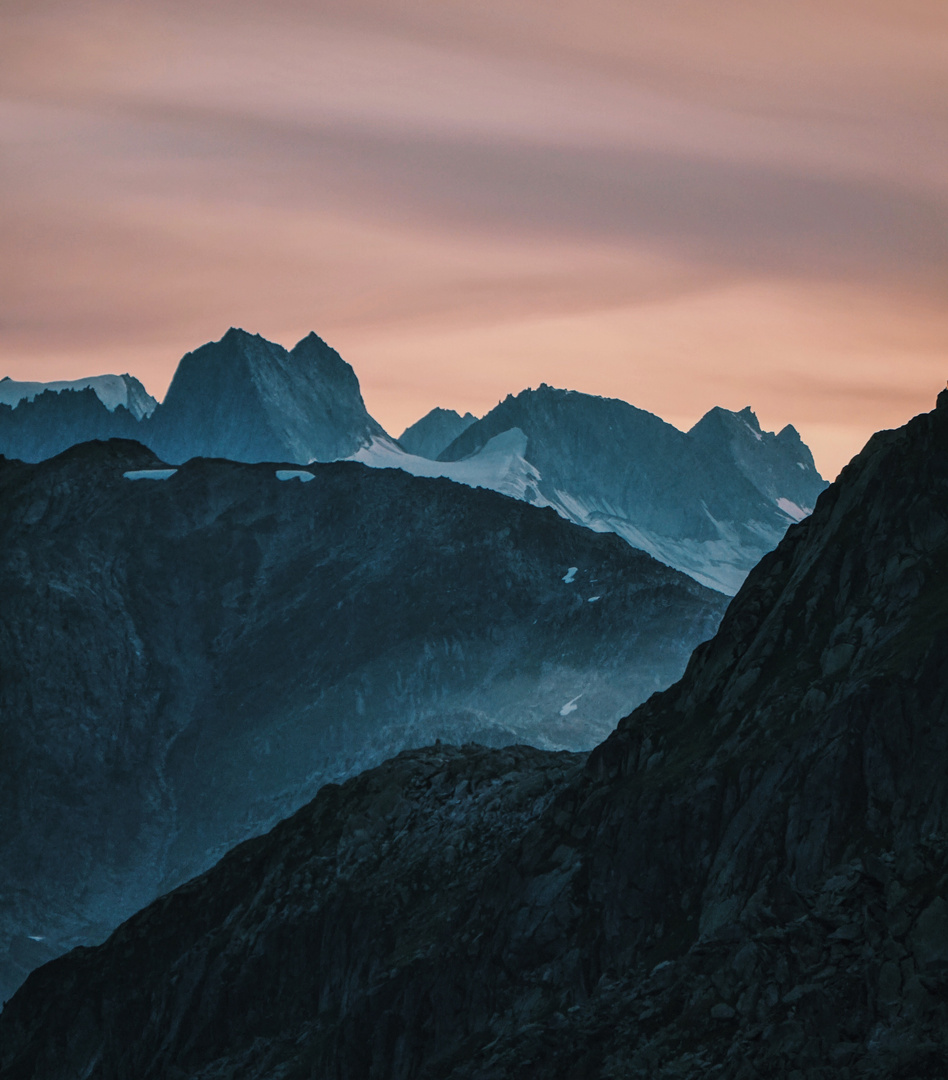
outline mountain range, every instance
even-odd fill
[[[115,440],[82,444],[39,464],[0,460],[0,715],[3,719],[0,774],[0,997],[8,996],[31,968],[74,944],[95,942],[165,889],[208,867],[234,843],[260,833],[310,799],[326,781],[339,781],[404,749],[437,739],[586,750],[604,737],[626,710],[679,677],[694,646],[714,633],[725,599],[610,535],[583,530],[552,513],[483,490],[350,464],[243,463],[195,458],[176,468],[138,443]]]
[[[399,467],[419,475],[438,475],[497,490],[536,505],[553,507],[561,516],[597,531],[610,531],[708,586],[733,595],[751,567],[780,540],[790,523],[806,517],[825,484],[816,469],[810,452],[791,425],[774,434],[763,431],[750,407],[736,413],[715,407],[686,433],[629,403],[543,386],[507,398],[481,419],[469,425],[431,462],[404,453],[388,439],[377,437],[352,458],[375,467]]]
[[[797,432],[790,425],[776,435],[762,431],[753,412],[713,409],[687,433],[625,402],[542,386],[507,398],[481,419],[435,408],[394,441],[367,412],[354,370],[318,336],[310,334],[289,351],[258,336],[231,328],[219,342],[207,344],[182,358],[163,403],[125,406],[103,392],[107,382],[131,377],[106,376],[74,384],[90,388],[37,394],[40,384],[14,384],[32,387],[33,399],[19,389],[18,405],[0,405],[0,453],[26,461],[38,462],[89,438],[131,437],[150,447],[165,462],[178,465],[195,456],[304,464],[342,459],[485,487],[537,505],[553,507],[561,516],[596,531],[610,531],[711,588],[733,595],[749,569],[780,540],[788,525],[809,513],[824,483]]]
[[[873,438],[800,523],[751,571],[712,639],[696,649],[680,682],[639,706],[589,756],[527,748],[435,747],[408,752],[341,785],[332,784],[270,833],[239,846],[210,871],[145,908],[96,949],[79,949],[33,973],[0,1016],[0,1069],[5,1080],[134,1076],[398,1078],[607,1077],[940,1078],[948,1055],[948,400],[944,392],[935,411]]]

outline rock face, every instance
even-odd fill
[[[165,398],[141,438],[165,461],[179,463],[196,456],[227,458],[238,461],[328,462],[349,456],[374,436],[386,436],[382,428],[366,412],[358,381],[350,365],[313,332],[289,351],[256,335],[232,328],[220,341],[205,345],[182,358]]]
[[[41,465],[0,462],[0,705],[4,740],[0,763],[0,919],[5,997],[34,964],[73,944],[97,940],[164,889],[207,867],[236,842],[260,832],[311,798],[323,782],[345,778],[403,749],[439,738],[503,745],[524,740],[545,748],[588,748],[605,736],[628,706],[678,678],[694,645],[712,634],[723,611],[723,598],[607,535],[592,534],[546,512],[486,491],[343,463],[309,467],[194,460],[175,470],[138,443],[85,443]]]
[[[409,454],[435,460],[440,453],[478,418],[468,412],[462,416],[455,411],[436,407],[404,431],[397,441]]]
[[[712,640],[697,649],[681,682],[642,705],[580,767],[571,759],[533,751],[436,748],[404,755],[319,797],[268,835],[237,848],[209,873],[140,912],[100,948],[79,950],[37,971],[0,1016],[0,1062],[5,1080],[74,1076],[333,1077],[726,1077],[941,1077],[948,1056],[948,397],[945,392],[936,411],[873,438],[816,507],[750,575]]]

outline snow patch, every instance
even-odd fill
[[[28,934],[27,937],[31,940],[38,942],[44,941],[45,937],[42,935],[38,935]]]
[[[564,705],[559,711],[559,715],[564,717],[576,711],[578,707],[575,703],[584,695],[582,693]]]
[[[796,462],[797,466],[802,470],[806,471],[807,467],[806,463],[800,462]]]
[[[578,569],[577,567],[570,567],[565,575],[563,576],[562,581],[567,584],[572,583],[574,579]]]
[[[762,434],[745,421],[745,425],[758,442],[762,440]]]
[[[588,598],[587,602],[592,603],[597,601],[601,598],[600,594],[592,597]]]
[[[295,479],[299,479],[303,484],[315,478],[313,473],[305,470],[276,470],[275,475],[278,480],[283,481],[287,481]]]
[[[795,521],[798,522],[802,520],[812,512],[810,508],[802,508],[792,501],[782,497],[776,499],[777,506],[786,514]]]
[[[537,506],[552,505],[536,491],[541,478],[537,469],[524,458],[528,440],[522,429],[512,428],[493,437],[476,453],[461,461],[439,462],[407,453],[390,440],[376,437],[368,444],[347,459],[375,468],[397,468],[419,477],[442,477],[467,486],[491,489]]]
[[[137,470],[127,471],[123,473],[123,477],[130,480],[140,480],[144,479],[155,480],[166,480],[172,476],[178,471],[175,467],[171,469],[157,469]]]

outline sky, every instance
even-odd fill
[[[686,429],[712,406],[753,407],[766,430],[794,423],[830,479],[874,431],[929,409],[948,378],[948,5],[942,0],[556,0],[345,0],[188,0],[0,0],[0,375],[44,381],[128,370],[160,399],[182,354],[237,325],[289,346],[313,329],[354,365],[370,412],[394,435],[435,405],[483,414],[505,395],[542,383],[625,399]]]

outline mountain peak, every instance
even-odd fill
[[[209,343],[183,356],[164,402],[155,417],[152,440],[164,458],[176,464],[192,456],[223,457],[249,462],[269,460],[298,462],[329,461],[346,457],[384,430],[367,414],[355,372],[334,349],[312,332],[290,351],[258,335],[232,326],[218,342]]]
[[[433,460],[472,424],[478,419],[469,412],[462,416],[453,410],[436,407],[404,431],[397,441],[408,453]]]

